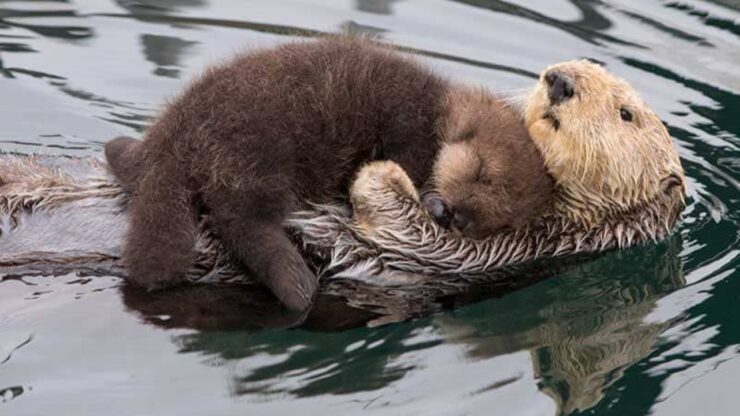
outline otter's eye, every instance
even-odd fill
[[[620,116],[623,121],[629,122],[633,121],[633,114],[629,111],[624,108],[621,108],[620,111]]]

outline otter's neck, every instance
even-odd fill
[[[581,189],[578,185],[565,186],[557,184],[551,208],[551,212],[553,216],[558,217],[560,221],[573,224],[587,229],[604,222],[608,222],[608,217],[617,216],[621,212],[627,210],[620,208],[620,202],[605,195],[601,195]]]

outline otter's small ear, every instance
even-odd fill
[[[679,175],[675,174],[671,174],[667,177],[662,179],[660,184],[663,192],[667,193],[671,192],[674,188],[679,187],[683,185],[683,181]]]

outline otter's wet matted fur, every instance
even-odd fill
[[[664,238],[674,227],[677,216],[666,216],[665,211],[674,212],[680,207],[670,198],[663,198],[608,223],[585,229],[561,220],[552,219],[524,229],[503,232],[483,240],[468,239],[439,226],[422,206],[412,182],[394,162],[376,162],[362,169],[353,184],[350,194],[355,209],[353,217],[347,217],[343,206],[325,205],[292,214],[283,224],[295,237],[305,256],[316,259],[316,273],[324,278],[350,278],[383,285],[419,286],[444,283],[463,285],[466,279],[485,279],[487,274],[499,268],[540,258],[606,250]],[[35,157],[5,156],[0,164],[1,170],[12,169],[12,176],[2,176],[3,184],[0,188],[0,213],[13,217],[26,213],[53,216],[55,211],[77,201],[115,201],[118,211],[125,214],[126,192],[102,170],[100,162],[91,162],[98,175],[75,178],[42,164]],[[206,216],[199,226],[195,260],[186,274],[191,281],[226,281],[246,278],[242,268],[230,261],[228,253],[212,233]],[[15,266],[34,257],[43,258],[44,252],[21,257],[0,256],[0,266]],[[64,253],[48,253],[54,262],[76,262],[82,253],[71,246],[67,252],[71,259],[64,260]],[[106,256],[117,261],[121,252],[87,253],[94,257]],[[9,227],[0,240],[11,238],[13,225]],[[100,215],[113,215],[106,211]]]

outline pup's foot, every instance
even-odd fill
[[[311,306],[318,290],[319,284],[318,278],[307,266],[302,257],[297,253],[287,252],[285,256],[281,258],[276,258],[271,261],[268,271],[268,276],[265,277],[265,283],[282,303],[290,310],[296,312],[307,311]]]

